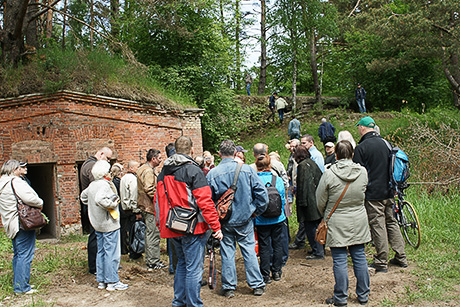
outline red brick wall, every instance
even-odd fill
[[[69,92],[63,92],[50,95],[36,95],[0,100],[0,147],[0,164],[11,158],[32,163],[56,163],[56,186],[55,193],[58,234],[60,233],[59,227],[79,223],[79,195],[77,162],[82,162],[104,145],[112,148],[114,152],[113,158],[123,164],[131,160],[135,160],[144,163],[147,150],[151,148],[159,149],[165,157],[164,149],[167,144],[174,141],[179,135],[186,135],[192,138],[196,155],[202,153],[201,124],[200,119],[203,109],[183,110],[144,104],[126,100]]]

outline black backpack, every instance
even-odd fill
[[[281,215],[282,211],[282,203],[281,196],[276,187],[276,181],[277,177],[272,174],[272,179],[271,183],[266,183],[266,187],[268,192],[268,196],[269,200],[266,211],[262,214],[263,217],[268,218],[273,218],[278,217]]]
[[[132,252],[141,254],[145,252],[145,231],[146,227],[145,223],[141,220],[136,220],[133,224],[130,230],[129,235],[129,247]]]

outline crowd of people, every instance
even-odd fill
[[[108,146],[101,148],[83,164],[80,172],[82,219],[89,219],[88,254],[88,272],[96,275],[97,287],[108,291],[125,290],[130,286],[120,281],[118,274],[121,254],[129,254],[129,259],[138,260],[143,255],[130,246],[129,234],[137,221],[145,222],[145,267],[150,271],[166,269],[174,276],[174,296],[172,306],[203,306],[199,291],[203,283],[203,265],[207,243],[211,236],[220,242],[222,295],[231,299],[237,289],[237,274],[235,256],[237,242],[244,260],[246,282],[256,296],[264,295],[267,284],[283,279],[283,268],[289,259],[289,249],[304,249],[308,243],[306,259],[316,261],[325,259],[325,247],[331,251],[335,281],[333,296],[326,300],[327,305],[346,306],[348,298],[347,256],[351,256],[356,282],[357,301],[364,306],[368,302],[370,290],[369,267],[379,273],[388,272],[388,264],[407,267],[404,242],[392,212],[394,201],[390,191],[388,173],[389,151],[376,128],[374,120],[367,115],[356,124],[361,138],[356,146],[350,131],[340,131],[336,139],[334,126],[323,119],[317,134],[324,145],[326,157],[316,148],[313,135],[300,134],[300,123],[297,119],[290,128],[290,140],[286,147],[290,152],[287,167],[283,165],[277,152],[269,152],[267,144],[255,144],[252,151],[255,161],[251,166],[246,164],[246,149],[230,140],[223,141],[219,146],[220,163],[215,166],[213,155],[207,151],[195,157],[192,139],[182,135],[165,148],[166,160],[159,149],[146,149],[146,161],[142,166],[136,160],[110,165],[113,152]],[[35,248],[35,231],[23,231],[20,226],[14,193],[30,206],[41,207],[43,202],[22,176],[21,162],[9,159],[1,168],[0,189],[0,214],[8,236],[13,242],[14,293],[30,293],[34,291],[30,284],[30,268]],[[191,232],[186,234],[168,226],[171,210],[176,207],[186,208],[195,214],[196,222]],[[224,221],[220,220],[216,210],[218,199],[235,184],[235,191],[230,218]],[[315,238],[316,229],[323,219],[328,222],[326,245],[321,245]],[[295,205],[299,230],[291,239],[288,219]],[[167,238],[169,267],[160,260],[160,238]],[[376,252],[372,263],[368,265],[364,250],[365,244],[372,241],[375,246]],[[396,256],[388,261],[389,243]],[[256,237],[258,241],[258,256],[256,250]]]

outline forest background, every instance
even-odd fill
[[[257,5],[243,11],[243,0],[12,0],[0,2],[0,40],[1,46],[0,93],[2,97],[67,89],[152,102],[160,95],[182,105],[197,106],[206,110],[202,121],[204,148],[213,150],[223,138],[237,135],[248,123],[248,111],[235,100],[235,95],[244,93],[244,75],[249,72],[255,77],[251,92],[266,96],[274,91],[290,97],[295,110],[298,95],[313,95],[319,111],[325,96],[339,97],[341,107],[355,107],[354,90],[358,81],[366,88],[368,108],[372,111],[399,111],[403,108],[420,113],[438,107],[459,108],[460,72],[458,56],[460,43],[459,15],[458,2],[454,0],[434,1],[390,0],[302,0],[254,1]],[[259,61],[252,68],[243,65],[249,52],[257,47],[260,52]],[[251,30],[255,27],[260,31],[256,34]]]

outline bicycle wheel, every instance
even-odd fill
[[[408,201],[403,201],[402,212],[402,226],[404,235],[408,243],[415,248],[419,247],[421,240],[421,232],[420,223],[418,217],[414,208]]]

